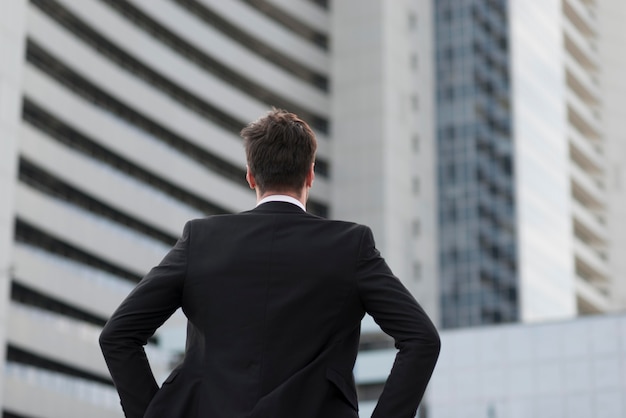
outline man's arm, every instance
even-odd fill
[[[189,223],[186,223],[182,236],[158,266],[154,267],[140,282],[121,304],[104,327],[99,340],[104,357],[121,400],[122,407],[127,418],[141,418],[157,390],[158,386],[149,365],[144,348],[148,340],[154,333],[175,311],[181,304],[183,285],[187,269],[187,251],[189,240]]]
[[[393,274],[376,248],[371,230],[365,227],[361,243],[359,260],[357,268],[357,277],[360,297],[365,308],[384,332],[394,338],[398,351],[393,367],[371,418],[413,418],[420,403],[435,366],[440,348],[440,340],[435,327],[422,308],[409,292]]]

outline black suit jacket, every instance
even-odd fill
[[[352,370],[357,353],[361,319],[367,311],[388,335],[393,337],[399,351],[373,416],[388,418],[413,417],[435,365],[440,345],[437,331],[420,306],[390,270],[376,249],[371,231],[367,226],[316,217],[289,203],[270,202],[242,214],[213,216],[188,222],[181,238],[160,264],[149,272],[118,308],[101,332],[100,343],[127,418],[168,418],[344,418],[357,417],[357,398]],[[184,358],[159,389],[150,369],[143,347],[159,326],[180,306],[188,319],[187,340]]]

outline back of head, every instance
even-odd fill
[[[262,193],[267,191],[284,192],[301,190],[304,185],[306,177],[314,161],[317,144],[315,136],[309,125],[294,114],[280,109],[274,109],[265,116],[247,125],[241,132],[244,143],[248,165],[251,174],[255,177],[256,183]]]

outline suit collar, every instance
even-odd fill
[[[253,209],[252,208],[252,212],[269,212],[292,213],[296,213],[304,214],[308,213],[304,211],[299,207],[291,203],[279,201],[271,201],[261,204]]]
[[[282,194],[273,194],[265,197],[258,202],[257,205],[258,206],[261,204],[273,201],[278,201],[292,203],[300,208],[304,211],[306,211],[304,204],[297,199],[291,196]]]

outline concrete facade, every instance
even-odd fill
[[[603,118],[606,143],[605,153],[608,158],[606,187],[608,191],[607,229],[609,234],[608,257],[613,278],[610,289],[610,293],[614,308],[620,310],[626,307],[626,240],[626,163],[626,131],[623,126],[626,115],[623,102],[626,95],[626,56],[622,51],[622,44],[619,40],[624,38],[624,27],[623,23],[626,18],[626,5],[622,2],[598,2],[598,11],[597,16],[599,31],[598,37],[604,41],[599,44],[599,54],[602,70],[599,78],[602,94]]]
[[[626,316],[621,315],[590,316],[571,320],[533,324],[515,324],[448,330],[441,332],[442,348],[439,360],[427,392],[424,416],[431,418],[491,418],[623,418],[626,414],[626,403],[623,395],[626,391]],[[355,367],[355,376],[358,382],[370,384],[384,381],[391,367],[395,354],[393,350],[382,351],[360,356]],[[360,409],[361,417],[369,417],[375,402],[363,402]]]
[[[318,136],[318,175],[309,210],[328,217],[330,197],[329,94],[328,10],[306,0],[268,2],[266,9],[253,2],[202,1],[184,4],[162,0],[117,2],[60,0],[56,1],[3,1],[0,22],[0,137],[0,192],[0,352],[1,364],[0,397],[3,414],[31,417],[120,417],[121,409],[97,344],[98,330],[138,280],[163,257],[179,235],[186,220],[216,213],[238,212],[252,208],[256,199],[245,183],[245,157],[238,130],[274,105],[297,112],[312,124]],[[184,344],[184,319],[176,313],[156,336],[161,341],[146,348],[157,380],[164,379]],[[171,335],[181,337],[175,344]]]
[[[0,18],[0,90],[0,146],[0,195],[2,199],[0,205],[0,358],[4,359],[6,354],[6,339],[8,319],[8,307],[5,302],[9,296],[11,270],[13,266],[12,251],[15,209],[14,192],[16,184],[17,166],[18,134],[22,98],[20,88],[22,81],[23,56],[25,44],[25,24],[26,1],[2,0],[0,4],[3,12]],[[3,382],[0,380],[0,406],[3,400]],[[2,376],[5,364],[0,364],[0,374]]]
[[[433,107],[434,93],[432,55],[432,12],[430,2],[369,0],[359,3],[358,9],[350,2],[334,2],[331,19],[333,56],[331,67],[333,85],[332,108],[332,146],[333,174],[331,191],[332,217],[364,223],[372,227],[377,243],[394,272],[415,294],[436,321],[438,314],[438,299],[436,251],[437,234],[436,219]]]
[[[518,236],[518,260],[520,321],[531,321],[571,317],[577,314],[574,275],[570,187],[568,174],[570,161],[567,139],[565,105],[566,89],[563,46],[561,0],[537,2],[510,1],[509,18],[511,22],[511,77],[513,86],[512,103],[516,182],[515,187]]]
[[[318,136],[318,173],[309,208],[317,214],[369,224],[388,263],[436,321],[441,324],[440,246],[437,123],[459,116],[461,126],[472,124],[474,107],[453,103],[446,114],[437,113],[435,10],[443,2],[404,0],[319,1],[299,0],[201,0],[190,2],[159,0],[30,0],[0,0],[0,288],[0,356],[4,373],[0,383],[0,404],[7,414],[43,417],[117,417],[122,413],[95,342],[99,328],[140,277],[165,254],[180,233],[185,220],[210,214],[243,211],[254,205],[254,196],[244,182],[245,160],[238,130],[274,105],[297,112],[312,124]],[[507,12],[510,55],[511,107],[511,141],[491,141],[515,153],[515,183],[507,186],[515,195],[516,258],[517,268],[508,284],[519,294],[519,320],[534,321],[615,310],[626,305],[625,146],[622,99],[626,96],[622,29],[626,11],[621,3],[584,0],[511,1]],[[594,393],[579,380],[593,369],[573,370],[565,363],[547,369],[545,393],[534,392],[548,358],[525,358],[510,345],[488,351],[504,367],[503,355],[515,356],[533,371],[491,372],[492,381],[477,373],[482,360],[472,351],[456,363],[447,350],[503,343],[499,331],[528,348],[545,336],[551,361],[556,360],[551,332],[562,333],[559,324],[525,328],[509,327],[444,333],[444,354],[428,399],[429,418],[451,416],[461,410],[455,397],[470,383],[455,374],[453,363],[490,386],[469,400],[476,414],[515,417],[525,411],[580,411],[606,400],[609,414],[626,408],[614,395],[615,379]],[[367,318],[363,326],[363,350],[355,373],[362,392],[362,414],[370,412],[394,355],[378,327]],[[177,314],[158,335],[160,344],[148,347],[158,380],[166,376],[172,355],[182,351],[184,326]],[[571,372],[577,374],[582,401],[577,405],[566,390],[555,392],[555,385]],[[594,318],[570,326],[576,336],[613,326]],[[502,395],[495,383],[507,377],[521,378],[524,385]],[[463,233],[448,238],[454,244],[478,235],[469,223]],[[585,364],[596,364],[595,349],[586,345]],[[470,26],[454,27],[463,36],[473,33]],[[468,82],[474,75],[464,67],[462,73]],[[556,402],[546,402],[546,394],[560,396]],[[488,298],[470,288],[471,298]],[[489,267],[503,270],[501,259]]]

